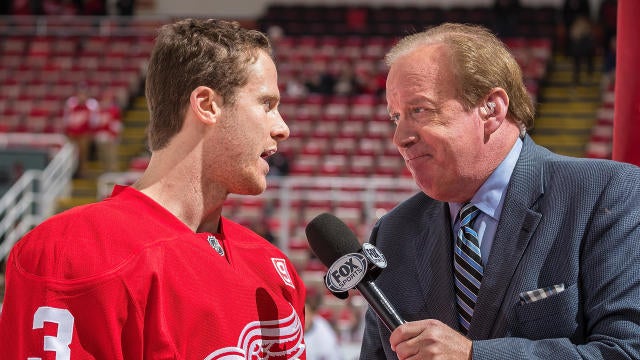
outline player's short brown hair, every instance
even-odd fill
[[[209,19],[184,19],[160,28],[148,65],[145,90],[150,116],[150,123],[148,129],[149,146],[151,151],[162,149],[181,128],[192,91],[199,86],[208,86],[222,96],[224,102],[230,104],[234,103],[237,90],[248,83],[248,65],[256,61],[261,50],[271,55],[271,46],[267,37],[259,31],[242,28],[238,22]]]
[[[534,116],[534,107],[523,81],[521,68],[504,43],[487,29],[481,26],[462,24],[445,23],[419,33],[410,35],[400,40],[387,54],[385,60],[390,67],[397,58],[422,46],[439,43],[444,44],[450,51],[454,75],[457,79],[457,91],[459,99],[468,111],[475,106],[495,87],[503,88],[509,97],[508,118],[520,126],[522,131],[533,128]]]

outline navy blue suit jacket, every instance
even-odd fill
[[[555,154],[536,144],[527,136],[507,189],[503,210],[489,257],[468,336],[473,342],[473,359],[640,359],[640,167],[612,161],[572,158]],[[453,240],[448,205],[419,193],[399,205],[378,221],[369,240],[387,257],[388,266],[375,282],[406,321],[436,318],[455,329],[459,329],[456,317],[453,271]],[[397,359],[389,344],[390,332],[370,309],[366,316],[366,324],[360,359]],[[521,304],[519,293],[561,284],[565,285],[565,290],[541,300]]]

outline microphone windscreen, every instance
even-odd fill
[[[347,225],[338,218],[328,213],[324,213],[319,215],[309,222],[305,229],[305,232],[310,246],[315,255],[321,260],[323,264],[329,267],[339,258],[344,255],[350,253],[360,252],[361,246],[356,236]]]

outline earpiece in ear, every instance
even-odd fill
[[[487,116],[493,114],[496,106],[495,102],[488,102],[484,105],[486,106],[481,107],[481,111],[484,116]]]

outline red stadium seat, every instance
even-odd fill
[[[332,145],[329,151],[330,154],[337,154],[346,155],[353,154],[357,150],[358,144],[356,137],[344,137],[344,134],[341,132],[340,136],[333,138]]]
[[[353,155],[350,160],[350,166],[349,173],[354,176],[368,176],[375,173],[375,157],[372,155]]]
[[[303,154],[298,154],[293,158],[291,163],[290,170],[291,175],[311,175],[315,174],[321,162],[321,156],[317,154],[309,154],[301,153]]]
[[[320,176],[340,176],[346,173],[347,168],[348,164],[348,158],[346,155],[338,154],[329,154],[324,156],[320,166]]]

